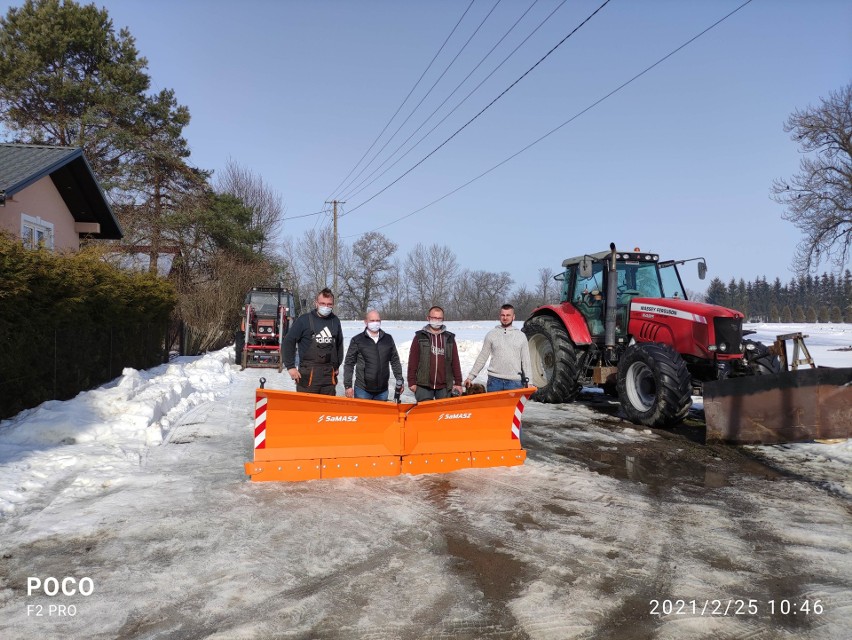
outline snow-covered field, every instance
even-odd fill
[[[852,446],[850,442],[737,448],[699,445],[674,433],[640,428],[625,422],[612,407],[596,408],[594,401],[563,405],[527,404],[523,440],[529,458],[523,467],[461,471],[445,475],[284,483],[250,483],[242,467],[252,456],[252,410],[257,377],[266,376],[270,388],[294,389],[289,377],[270,370],[239,371],[227,349],[201,357],[181,359],[147,371],[126,370],[116,381],[65,402],[48,402],[0,424],[0,638],[848,638],[852,623]],[[852,325],[760,325],[748,325],[767,343],[777,334],[802,331],[818,365],[852,367]],[[447,323],[458,335],[463,374],[468,372],[493,321]],[[405,362],[416,322],[385,322]],[[347,339],[363,327],[362,323],[344,322]]]

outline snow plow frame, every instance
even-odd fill
[[[527,388],[410,404],[403,404],[318,395],[260,388],[256,390],[254,437],[254,461],[245,463],[245,471],[252,481],[296,481],[345,477],[369,477],[448,472],[464,468],[522,465],[527,453],[521,446],[521,416],[526,402],[535,389]]]

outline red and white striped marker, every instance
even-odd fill
[[[527,400],[527,396],[522,396],[518,402],[515,409],[511,431],[512,431],[512,439],[520,439],[521,425],[521,417]]]
[[[255,449],[260,449],[265,448],[266,436],[267,403],[268,399],[264,397],[257,396],[256,400],[254,437]]]

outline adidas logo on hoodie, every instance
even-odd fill
[[[328,327],[324,327],[321,331],[317,333],[314,337],[316,344],[321,345],[327,345],[332,343],[334,339],[332,334]]]

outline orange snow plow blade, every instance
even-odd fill
[[[246,473],[255,481],[292,481],[339,477],[366,477],[443,472],[472,467],[508,466],[523,464],[526,454],[520,443],[520,422],[525,402],[535,389],[522,389],[411,404],[401,404],[262,389],[256,389],[254,461],[245,464]]]

